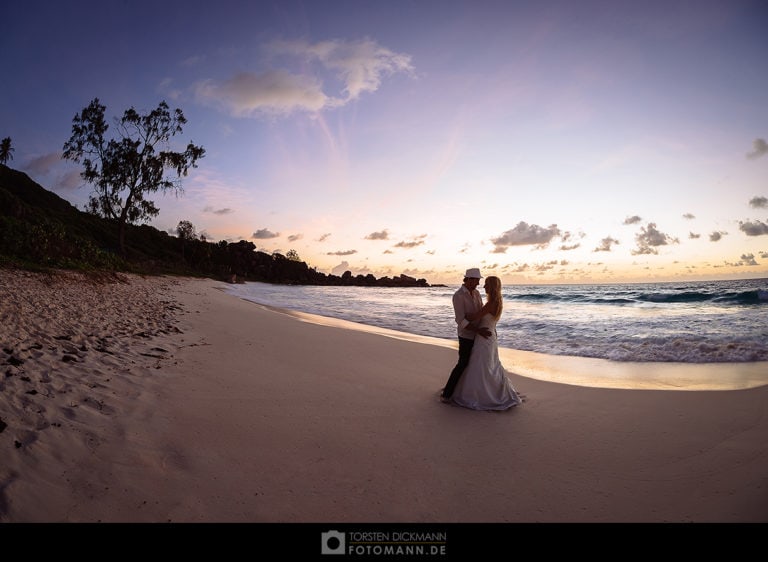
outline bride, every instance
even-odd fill
[[[520,404],[523,401],[512,385],[499,359],[496,326],[503,309],[500,278],[491,275],[486,279],[484,287],[488,300],[479,312],[465,317],[471,322],[477,322],[480,327],[487,327],[492,332],[489,338],[481,337],[476,338],[472,350],[470,360],[452,395],[452,401],[458,405],[477,410],[505,410]]]

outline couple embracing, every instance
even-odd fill
[[[488,301],[484,304],[477,288],[482,277],[478,268],[467,269],[462,285],[453,296],[453,304],[458,331],[459,345],[459,358],[441,394],[441,401],[479,410],[506,410],[521,403],[522,399],[512,385],[499,359],[496,326],[503,309],[500,278],[493,276],[486,278],[484,288]]]

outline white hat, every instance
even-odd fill
[[[471,269],[467,269],[465,274],[465,278],[472,278],[481,279],[482,277],[479,268],[469,268]]]

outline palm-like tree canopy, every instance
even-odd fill
[[[14,149],[11,145],[11,137],[6,137],[0,141],[0,163],[7,164],[8,160],[13,160],[12,153]]]

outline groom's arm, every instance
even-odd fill
[[[491,331],[486,327],[480,328],[474,323],[466,319],[467,312],[465,304],[466,304],[466,300],[460,295],[455,294],[453,297],[453,305],[455,313],[455,320],[460,329],[464,329],[472,331],[486,338],[491,337]]]
[[[492,333],[490,329],[484,326],[482,327],[477,327],[476,326],[475,331],[486,339],[490,338]]]
[[[455,320],[460,330],[464,329],[468,329],[470,322],[466,318],[467,310],[466,312],[465,300],[461,294],[455,293],[453,296],[453,306],[455,314]]]

